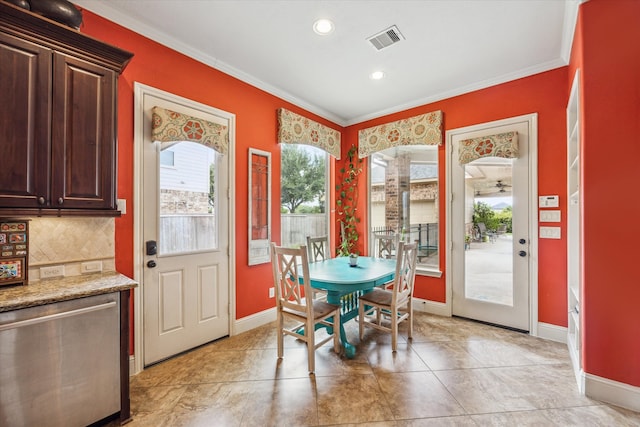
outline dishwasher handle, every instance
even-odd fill
[[[37,324],[53,320],[65,318],[115,307],[117,304],[116,300],[106,303],[72,310],[28,319],[0,325],[0,331],[4,331]]]

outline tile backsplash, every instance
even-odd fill
[[[29,268],[29,282],[39,280],[40,276],[39,271],[40,267],[52,265],[64,265],[67,276],[80,274],[80,263],[87,261],[102,261],[102,271],[115,271],[115,219],[99,217],[40,217],[31,219],[30,223]]]

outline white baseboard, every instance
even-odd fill
[[[253,329],[276,320],[277,313],[275,307],[244,317],[235,321],[232,326],[231,335],[236,335]]]
[[[130,355],[129,358],[129,376],[133,376],[139,373],[135,371],[135,355]]]
[[[640,388],[601,377],[586,373],[585,376],[585,395],[590,398],[605,402],[635,411],[640,413]]]
[[[445,303],[438,302],[416,298],[413,298],[413,306],[414,310],[447,317],[451,317],[450,307]]]
[[[540,322],[538,322],[537,333],[537,337],[557,342],[567,344],[567,335],[568,331],[566,327],[563,327],[551,324]]]

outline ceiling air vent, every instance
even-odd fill
[[[405,39],[396,26],[395,25],[383,31],[368,38],[367,39],[377,50],[381,50],[389,46],[399,42]]]

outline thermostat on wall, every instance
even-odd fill
[[[539,206],[540,208],[544,208],[559,207],[559,196],[557,195],[549,195],[545,196],[539,196]]]

